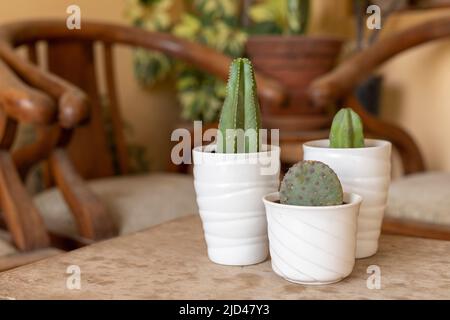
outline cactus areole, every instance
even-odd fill
[[[364,146],[363,124],[359,115],[350,108],[344,108],[337,112],[333,120],[330,132],[329,141],[330,139],[330,148],[363,148]]]
[[[259,152],[261,149],[259,130],[261,127],[261,120],[260,109],[258,101],[256,83],[253,68],[251,62],[245,58],[237,58],[231,63],[227,88],[227,92],[221,113],[219,124],[219,128],[217,144],[217,152],[222,153],[242,153]]]
[[[343,204],[343,189],[339,179],[334,171],[324,163],[317,161],[300,161],[289,169],[282,181],[280,188],[280,204],[303,206],[331,206]]]

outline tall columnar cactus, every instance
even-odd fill
[[[227,86],[227,92],[220,117],[219,128],[222,139],[219,139],[217,146],[217,152],[224,153],[259,152],[261,147],[260,142],[259,130],[261,127],[261,117],[257,94],[256,82],[251,62],[245,58],[237,58],[232,62]]]
[[[335,172],[327,165],[319,161],[300,161],[289,169],[284,177],[280,187],[280,203],[289,205],[308,206],[320,206],[341,205],[343,202],[343,191],[342,186]]]
[[[330,139],[330,148],[360,148],[364,147],[364,142],[363,125],[361,119],[358,114],[354,112],[351,108],[343,108],[336,114],[333,120],[330,132],[329,141]]]

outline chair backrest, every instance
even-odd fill
[[[47,45],[47,55],[45,63],[51,72],[67,80],[85,91],[89,97],[92,106],[89,124],[76,130],[68,148],[69,155],[78,172],[86,179],[110,176],[116,173],[127,173],[130,168],[121,115],[117,97],[114,66],[114,47],[119,44],[156,50],[182,60],[225,80],[228,76],[229,58],[213,50],[200,45],[179,39],[168,34],[152,33],[132,27],[83,21],[81,30],[68,30],[63,19],[53,21],[33,21],[10,24],[0,27],[0,41],[8,42],[13,47],[24,46],[28,47],[29,59],[38,64],[37,43],[44,41]],[[260,97],[262,105],[281,104],[283,96],[281,87],[275,82],[257,74]],[[104,70],[107,90],[107,98],[113,133],[114,148],[110,148],[102,112],[102,98],[97,84],[98,70]],[[97,44],[103,47],[103,59],[95,59],[93,47]],[[104,61],[104,68],[96,68],[97,61]]]
[[[113,126],[114,141],[116,149],[112,150],[109,145],[104,121],[102,117],[103,113],[102,97],[97,84],[98,77],[94,55],[94,41],[87,40],[55,39],[48,39],[47,44],[47,62],[49,71],[69,81],[84,91],[89,97],[91,105],[90,122],[76,131],[68,148],[68,153],[79,173],[86,178],[94,178],[114,175],[115,171],[113,159],[118,158],[120,173],[128,173],[128,157],[126,149],[119,106],[117,104],[117,96],[114,78],[107,82],[107,100]],[[112,59],[112,45],[102,44],[104,47],[106,71],[108,74],[108,78],[114,75]],[[36,51],[36,44],[28,44],[29,51]],[[116,153],[115,158],[112,152]]]

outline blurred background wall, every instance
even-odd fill
[[[447,140],[450,136],[450,41],[441,41],[408,52],[399,56],[384,66],[380,71],[385,76],[382,95],[382,117],[399,124],[408,130],[416,139],[424,153],[428,167],[432,169],[450,171],[450,148]],[[170,129],[179,118],[179,108],[170,82],[158,85],[154,89],[141,88],[135,79],[133,73],[131,51],[122,49],[117,52],[119,66],[116,71],[120,89],[119,97],[126,122],[133,128],[128,137],[133,142],[146,146],[150,169],[159,169],[166,163],[160,154],[169,154]],[[126,0],[42,0],[36,1],[28,0],[0,1],[0,23],[22,19],[54,17],[65,18],[67,5],[76,4],[81,7],[82,19],[95,19],[124,24],[129,24],[124,15]],[[349,1],[314,0],[309,34],[331,34],[344,37],[349,39],[353,37],[353,28]],[[382,30],[382,37],[426,20],[445,15],[450,16],[450,9],[435,9],[423,11],[401,13],[391,17]],[[162,133],[159,128],[167,128]]]

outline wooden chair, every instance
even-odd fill
[[[47,125],[56,122],[56,107],[53,100],[45,94],[27,86],[10,70],[4,62],[0,60],[0,195],[1,211],[0,215],[2,222],[7,228],[9,232],[7,234],[3,229],[0,233],[0,272],[17,266],[35,261],[58,253],[61,251],[50,247],[50,240],[41,217],[34,205],[32,199],[24,187],[12,158],[10,150],[16,136],[16,129],[19,124],[27,123],[38,126]]]
[[[64,20],[34,21],[9,24],[0,27],[0,57],[29,84],[47,93],[59,101],[59,125],[40,130],[38,142],[26,150],[15,154],[14,158],[23,178],[33,163],[44,158],[47,149],[51,149],[48,162],[49,174],[60,190],[50,189],[37,196],[35,200],[43,215],[46,225],[52,233],[63,235],[84,243],[134,231],[180,216],[197,212],[192,178],[187,175],[164,173],[129,176],[129,162],[115,85],[114,50],[117,45],[146,48],[159,51],[191,64],[226,81],[231,58],[206,47],[179,39],[167,34],[148,32],[138,28],[83,21],[81,30],[68,30]],[[115,149],[111,150],[108,146],[101,114],[100,93],[96,83],[94,48],[96,43],[102,46],[110,114],[112,121]],[[283,99],[282,89],[277,83],[258,74],[257,79],[261,103],[267,106],[282,103]],[[47,43],[47,59],[49,73],[36,67],[36,44],[39,40]],[[89,104],[81,92],[68,96],[67,91],[71,86],[52,74],[58,75],[84,90],[89,98]],[[26,45],[30,62],[20,58],[13,49]],[[90,121],[76,130],[73,129],[88,117]],[[116,167],[113,161],[113,152],[118,160]]]
[[[362,117],[366,130],[372,135],[390,140],[399,151],[402,161],[405,177],[394,181],[391,186],[386,214],[383,226],[385,232],[450,240],[450,174],[430,172],[425,172],[424,162],[418,147],[407,133],[392,125],[381,121],[368,114],[357,101],[353,94],[354,88],[373,72],[380,65],[394,56],[411,48],[433,41],[450,37],[450,18],[447,17],[421,24],[381,40],[365,50],[353,56],[341,64],[330,73],[316,80],[309,89],[311,99],[318,108],[324,108],[340,106],[349,106],[355,109]]]

